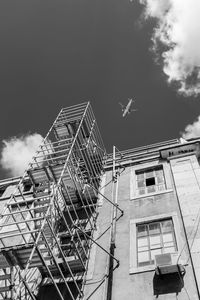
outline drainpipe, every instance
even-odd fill
[[[112,201],[115,205],[112,209],[112,213],[111,232],[110,253],[108,273],[107,290],[107,300],[111,300],[112,298],[112,294],[113,276],[113,272],[115,268],[119,266],[119,263],[114,269],[114,263],[113,258],[116,246],[115,244],[116,234],[116,230],[117,210],[117,206],[116,208],[117,202],[117,198],[118,184],[117,175],[115,170],[116,158],[116,149],[114,145],[113,147],[113,163],[112,178],[113,182],[112,189]]]

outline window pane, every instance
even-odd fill
[[[157,183],[159,184],[164,182],[164,177],[162,176],[158,176],[157,179]]]
[[[143,180],[144,180],[144,173],[140,173],[138,174],[137,175],[137,179],[138,181]]]
[[[146,237],[142,237],[144,238],[139,238],[138,241],[138,250],[139,252],[144,251],[148,251],[148,238]]]
[[[140,188],[138,191],[139,195],[141,195],[145,194],[145,188]]]
[[[146,181],[146,186],[151,186],[155,185],[155,178],[153,177],[149,177],[151,178],[147,178]]]
[[[163,184],[161,184],[157,186],[157,190],[160,191],[162,191],[166,189],[165,185]]]
[[[138,237],[147,236],[147,225],[143,224],[142,225],[138,225],[137,228]]]
[[[175,247],[168,247],[163,249],[164,253],[172,253],[176,252],[176,251]]]
[[[171,233],[167,233],[163,234],[163,240],[164,244],[166,242],[173,242],[173,234]]]
[[[149,226],[149,234],[151,235],[160,233],[160,223],[150,223]]]
[[[173,233],[166,233],[164,234],[163,235],[163,244],[164,248],[172,247],[176,247],[175,241],[174,240]]]
[[[173,231],[173,227],[172,220],[165,220],[167,221],[162,221],[161,224],[162,232],[168,232]]]
[[[139,181],[138,180],[137,185],[139,188],[147,186],[145,184],[145,183],[144,179],[143,181]]]
[[[156,191],[156,190],[155,186],[148,186],[147,189],[148,193],[151,193]]]
[[[170,243],[164,243],[164,248],[174,247],[174,243],[172,242],[168,242]]]
[[[146,174],[146,178],[149,178],[154,177],[154,173],[153,170],[149,170],[145,172]]]
[[[161,236],[159,235],[153,235],[155,236],[150,236],[150,248],[153,249],[157,248],[161,248]]]
[[[149,264],[149,252],[147,251],[143,252],[138,253],[138,262],[140,266],[142,262],[142,265]]]
[[[159,169],[155,170],[156,177],[163,177],[163,170],[162,169]]]

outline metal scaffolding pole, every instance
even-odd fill
[[[97,245],[118,263],[117,259],[103,248],[93,237],[98,213],[98,203],[99,187],[105,161],[105,150],[90,103],[88,102],[61,109],[25,173],[19,180],[14,191],[9,198],[1,215],[0,230],[0,257],[0,270],[5,273],[0,282],[0,299],[10,298],[14,300],[32,300],[39,299],[44,289],[52,286],[54,291],[61,300],[66,299],[63,293],[67,293],[68,300],[82,299],[83,293],[84,278],[87,272],[89,253],[93,243]],[[114,211],[121,210],[116,203],[105,197],[108,202],[113,205]],[[25,187],[27,180],[31,190],[27,193]]]

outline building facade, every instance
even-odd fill
[[[90,103],[86,103],[62,109],[28,168],[22,177],[0,180],[0,299],[25,300],[75,300],[79,299],[108,300],[179,299],[200,299],[200,168],[199,164],[200,150],[200,139],[183,140],[176,139],[120,152],[115,146],[112,153],[107,156]]]
[[[101,205],[97,227],[98,234],[104,247],[109,251],[113,238],[114,242],[114,257],[119,260],[119,267],[114,260],[112,265],[117,266],[113,272],[109,267],[109,260],[103,251],[96,249],[95,261],[93,265],[92,275],[88,280],[85,290],[86,300],[92,289],[98,288],[90,299],[131,299],[137,300],[158,298],[163,299],[199,299],[200,281],[199,265],[200,253],[200,193],[199,138],[187,141],[177,139],[143,147],[115,153],[114,157],[108,156],[100,192],[109,198],[123,210],[123,214],[116,209],[116,223],[113,227],[113,208],[109,209],[103,196],[101,196]],[[114,239],[111,233],[114,232]]]

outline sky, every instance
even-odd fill
[[[199,0],[58,0],[28,1],[24,0],[0,0],[0,96],[1,106],[0,129],[1,158],[0,179],[9,176],[20,175],[27,162],[47,132],[61,108],[83,102],[90,101],[95,114],[106,149],[111,153],[113,144],[120,150],[133,148],[183,136],[187,138],[200,135],[200,26],[198,20],[200,9]],[[129,98],[134,98],[137,111],[123,118],[119,102],[126,104]]]

